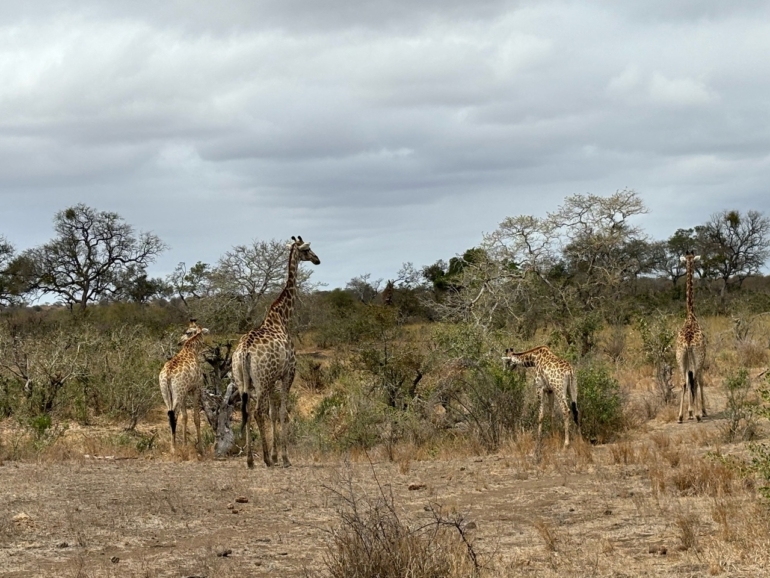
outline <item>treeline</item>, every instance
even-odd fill
[[[312,391],[324,392],[324,399],[306,420],[295,421],[294,440],[303,439],[321,448],[391,446],[404,438],[416,443],[464,431],[484,447],[493,450],[507,434],[531,427],[537,408],[520,375],[502,372],[498,355],[507,347],[544,342],[579,365],[584,433],[596,440],[609,439],[623,422],[619,388],[606,363],[622,358],[623,343],[598,347],[600,335],[630,327],[641,332],[647,360],[660,375],[661,397],[667,401],[671,391],[671,323],[684,307],[684,267],[679,258],[690,249],[701,255],[696,274],[696,311],[703,314],[729,314],[738,322],[770,309],[770,281],[760,274],[767,259],[770,220],[759,212],[721,211],[702,224],[674,231],[667,240],[652,240],[637,223],[647,210],[637,192],[624,190],[609,196],[573,195],[545,217],[511,216],[461,255],[421,267],[407,262],[390,280],[373,279],[367,273],[350,280],[345,287],[325,291],[312,283],[311,271],[302,271],[299,281],[301,299],[293,320],[301,349],[326,350],[324,357],[302,356],[297,380]],[[174,352],[179,331],[192,316],[212,331],[211,350],[206,356],[209,393],[222,396],[229,352],[235,338],[257,323],[285,281],[287,249],[283,240],[258,240],[231,248],[215,263],[180,264],[168,278],[151,278],[146,271],[167,245],[152,233],[138,233],[118,215],[78,204],[54,215],[54,237],[42,246],[20,251],[2,238],[0,252],[0,416],[10,416],[46,432],[53,416],[89,424],[102,415],[134,426],[159,404],[157,373],[165,359]],[[30,305],[42,297],[56,300],[57,306]]]

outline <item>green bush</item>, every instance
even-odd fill
[[[580,413],[581,432],[584,438],[593,442],[606,443],[616,437],[624,428],[622,398],[618,381],[613,378],[609,370],[601,365],[593,364],[579,368],[576,373],[578,392],[578,406]]]

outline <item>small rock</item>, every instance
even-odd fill
[[[226,507],[231,510],[234,509],[234,505],[232,503],[228,503]]]
[[[110,559],[111,563],[115,564],[119,563],[120,559],[118,556],[112,556]]]
[[[650,545],[648,551],[649,553],[654,554],[658,554],[662,556],[667,554],[667,548],[663,545]]]
[[[57,543],[56,547],[61,549],[70,547],[68,546],[70,545],[66,542],[62,542],[58,544]]]
[[[573,512],[576,510],[573,508],[569,508],[569,512]]]
[[[257,542],[266,543],[270,543],[272,539],[268,538],[256,538],[255,541]]]
[[[17,523],[31,521],[31,517],[27,514],[23,512],[21,512],[13,516],[12,520]]]
[[[249,501],[250,500],[246,497],[241,496],[241,497],[236,498],[235,501],[237,503],[248,503]]]
[[[232,553],[232,549],[226,548],[228,549],[224,549],[217,552],[217,556],[220,557],[227,557],[231,555]]]
[[[460,471],[465,471],[466,469],[466,467],[462,466],[464,467],[460,467]]]
[[[423,489],[427,487],[426,484],[422,483],[412,483],[408,485],[408,490],[412,491],[419,490]]]
[[[238,514],[239,512],[239,510],[234,508],[231,511],[232,514]]]
[[[605,513],[603,514],[608,516],[612,514],[612,510],[608,509],[607,509],[603,512]]]
[[[477,528],[477,524],[474,522],[470,522],[465,525],[465,529],[468,530],[474,530]]]

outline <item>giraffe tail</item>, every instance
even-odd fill
[[[172,409],[167,412],[169,421],[170,429],[171,427],[172,436],[175,436],[176,430],[177,421],[175,413],[176,412]]]
[[[688,360],[687,383],[691,398],[694,402],[696,395],[696,386],[694,376],[695,358],[693,348],[689,346],[687,352]]]
[[[175,436],[177,421],[174,408],[175,406],[173,396],[173,390],[170,376],[167,374],[161,376],[161,387],[163,388],[162,393],[168,409],[167,413],[170,427],[171,428],[172,436]]]
[[[570,408],[573,419],[576,425],[579,426],[579,413],[577,405],[577,388],[576,379],[574,373],[570,375],[570,383],[569,385],[571,402],[570,404]]]

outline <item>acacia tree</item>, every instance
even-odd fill
[[[55,213],[54,222],[56,237],[43,246],[29,250],[25,254],[34,265],[35,287],[44,293],[56,295],[67,305],[85,310],[89,302],[118,295],[129,271],[137,275],[143,274],[145,270],[166,247],[158,237],[150,233],[135,234],[132,226],[127,223],[116,213],[96,210],[82,203]]]
[[[652,246],[654,267],[654,271],[669,278],[675,287],[678,281],[685,275],[686,269],[680,258],[689,250],[694,250],[699,245],[695,230],[691,228],[689,229],[678,229],[668,240],[655,242]]]
[[[281,290],[286,278],[288,258],[288,243],[274,239],[269,241],[254,240],[251,244],[235,246],[221,257],[215,266],[200,262],[189,268],[181,262],[167,280],[173,292],[180,300],[185,310],[193,316],[210,320],[209,326],[218,331],[243,331],[261,320],[261,316],[272,298]],[[312,272],[299,268],[297,282],[300,293],[310,289],[309,279]]]
[[[14,247],[9,243],[5,237],[0,235],[0,304],[6,305],[10,304],[13,296],[12,283],[8,268],[13,259],[14,253]]]
[[[758,273],[770,255],[768,244],[770,232],[770,220],[758,211],[750,210],[744,215],[734,210],[726,210],[713,215],[701,229],[705,253],[704,257],[705,265],[713,271],[713,275],[722,281],[720,295],[723,302],[729,283],[734,280],[740,287],[747,277]]]
[[[496,231],[485,236],[483,247],[486,258],[469,263],[462,271],[460,303],[473,313],[473,318],[493,320],[496,311],[516,321],[520,329],[530,334],[546,319],[554,323],[568,343],[578,345],[581,353],[587,352],[593,344],[593,336],[603,320],[618,317],[618,302],[626,293],[636,277],[650,270],[652,264],[649,244],[639,228],[631,223],[633,217],[646,213],[646,208],[636,192],[623,189],[608,197],[593,195],[574,195],[567,198],[561,207],[543,218],[526,215],[506,218]]]

